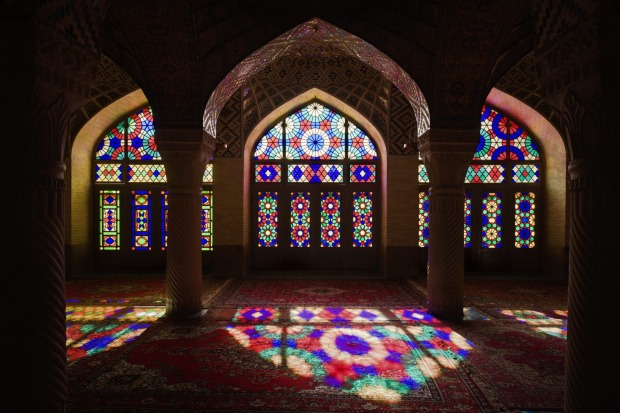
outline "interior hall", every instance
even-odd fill
[[[8,145],[3,240],[3,325],[3,412],[293,412],[422,411],[487,412],[512,411],[611,412],[617,410],[614,374],[620,367],[613,353],[617,263],[612,249],[620,228],[616,213],[618,178],[614,163],[619,128],[612,125],[618,110],[618,3],[606,0],[480,1],[319,0],[309,3],[241,0],[97,1],[0,1],[4,143]]]

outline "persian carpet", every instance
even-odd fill
[[[537,279],[520,280],[506,279],[466,279],[464,286],[464,300],[467,305],[482,307],[512,305],[520,305],[540,307],[545,306],[550,308],[567,305],[568,295],[567,280]],[[413,285],[425,290],[426,279],[416,279]]]
[[[488,390],[495,398],[500,399],[508,408],[531,411],[558,411],[563,407],[566,342],[560,335],[544,333],[540,326],[534,325],[525,329],[515,328],[514,321],[504,320],[490,320],[484,323],[465,323],[456,329],[460,334],[468,339],[476,349],[464,362],[464,366],[471,366],[474,372],[474,381],[480,380],[485,383],[494,383],[493,389]]]
[[[165,305],[165,278],[130,277],[126,278],[98,277],[67,280],[65,284],[65,295],[67,303],[96,304],[118,304],[122,303],[136,305]],[[223,278],[210,278],[206,277],[202,279],[203,301],[208,300],[230,280]]]
[[[269,305],[288,306],[294,306],[305,305],[363,307],[377,302],[379,298],[382,306],[404,306],[421,305],[424,299],[418,290],[412,288],[410,284],[401,280],[392,279],[328,280],[306,279],[302,280],[280,279],[237,279],[232,282],[207,304],[211,307],[228,307]]]
[[[546,411],[562,412],[566,326],[566,305],[551,310],[547,308],[511,306],[507,294],[500,300],[489,299],[489,307],[467,306],[463,323],[443,323],[424,310],[424,285],[404,280],[306,280],[228,279],[208,291],[202,314],[181,320],[164,316],[164,307],[115,304],[93,306],[74,304],[67,313],[69,413],[167,412],[264,413],[460,412],[467,413]],[[523,281],[512,283],[514,288],[526,288]],[[488,288],[483,298],[491,298],[494,288]]]

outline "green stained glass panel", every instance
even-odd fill
[[[373,196],[372,192],[353,192],[353,247],[372,247],[373,243]]]
[[[128,182],[145,183],[163,183],[167,182],[166,174],[164,165],[150,164],[130,164],[128,167]]]
[[[202,180],[203,184],[208,184],[213,182],[213,165],[212,163],[208,163],[205,168],[203,175],[203,179]]]
[[[258,192],[258,224],[258,247],[278,247],[278,196],[277,192]]]
[[[422,164],[418,164],[418,182],[421,183],[429,183],[429,179],[427,171],[426,166]]]
[[[101,190],[99,193],[99,249],[108,251],[120,249],[120,191],[116,190]]]
[[[103,182],[118,183],[122,182],[122,176],[123,164],[95,164],[95,182]]]
[[[151,217],[151,192],[144,190],[136,190],[132,192],[132,211],[133,219],[132,236],[133,242],[132,249],[138,251],[151,250],[152,244]]]
[[[489,165],[473,164],[468,167],[466,174],[465,183],[502,183],[504,180],[504,166],[500,165]]]
[[[419,228],[418,233],[419,237],[418,242],[419,247],[428,247],[429,237],[429,195],[428,191],[424,192],[420,192],[419,195],[418,205],[419,211]]]
[[[291,215],[290,219],[291,223],[291,247],[310,247],[310,192],[295,192],[291,194],[290,211]]]
[[[515,195],[515,248],[534,248],[535,244],[535,228],[536,224],[535,220],[536,216],[535,211],[536,205],[534,192],[517,192]]]
[[[482,218],[482,248],[501,248],[502,244],[502,203],[501,194],[495,193],[486,193],[483,195]]]
[[[321,192],[321,211],[320,215],[321,233],[321,247],[340,247],[340,192]]]
[[[513,182],[518,183],[534,183],[538,182],[539,178],[539,168],[538,164],[518,164],[513,166],[512,171],[512,178]]]
[[[201,212],[201,233],[202,237],[201,242],[201,249],[204,251],[213,251],[213,231],[212,227],[213,215],[213,192],[210,190],[206,190],[202,191]]]

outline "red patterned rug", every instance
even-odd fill
[[[563,412],[564,363],[566,328],[566,306],[555,309],[511,306],[506,295],[500,300],[492,300],[490,287],[485,294],[494,304],[487,307],[466,307],[466,321],[448,324],[430,316],[423,307],[423,286],[403,280],[242,280],[227,280],[212,290],[201,315],[188,319],[166,318],[163,306],[141,306],[69,304],[67,316],[69,397],[68,413],[138,412],[142,413],[203,412],[231,413],[252,412],[276,413],[449,412],[472,413],[544,411]]]
[[[420,327],[373,326],[249,325],[233,325],[198,320],[186,321],[160,320],[138,339],[122,348],[85,358],[70,365],[70,412],[249,412],[417,412],[495,412],[498,404],[487,397],[485,392],[467,371],[459,366],[459,360],[448,355],[450,350],[458,350],[453,343],[447,349],[443,338],[431,336]],[[437,351],[445,352],[446,356],[438,357]]]
[[[122,303],[164,305],[165,301],[165,279],[161,278],[110,278],[103,277],[99,278],[77,279],[67,280],[65,284],[65,294],[67,303]]]
[[[457,329],[460,334],[468,339],[477,350],[471,353],[464,363],[476,372],[474,380],[486,383],[494,383],[493,388],[488,390],[490,395],[502,401],[508,408],[531,411],[562,411],[564,392],[564,385],[566,342],[560,335],[546,333],[534,324],[528,328],[516,328],[513,321],[490,320],[483,323],[466,322]]]
[[[237,279],[230,283],[207,304],[211,307],[269,306],[331,306],[363,307],[379,302],[384,306],[420,306],[425,299],[420,292],[403,280],[389,279],[333,280],[324,280],[258,279]]]
[[[165,278],[130,277],[126,278],[99,277],[66,280],[65,289],[66,303],[71,304],[120,304],[143,305],[165,305]],[[223,278],[207,278],[202,279],[203,295],[203,300],[207,301],[230,280]]]
[[[504,304],[533,306],[540,307],[544,306],[549,308],[566,305],[568,298],[568,280],[538,279],[521,280],[503,279],[465,279],[464,286],[464,298],[466,305],[486,307],[493,306],[503,306]],[[426,280],[415,280],[423,286]]]

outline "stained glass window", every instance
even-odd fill
[[[465,182],[468,183],[500,183],[504,181],[504,167],[501,165],[487,165],[473,164],[468,167]]]
[[[103,137],[99,143],[95,158],[97,160],[121,160],[125,158],[125,134],[126,124],[125,122],[121,122]]]
[[[373,196],[372,192],[353,192],[353,247],[371,247],[373,239],[372,204],[372,200]]]
[[[334,161],[347,159],[355,161],[370,161],[377,160],[377,151],[374,143],[363,130],[353,123],[331,109],[318,102],[313,102],[290,115],[267,131],[259,140],[254,150],[253,159],[257,161],[286,159],[291,160],[323,160]],[[273,182],[273,179],[267,179],[261,175],[262,180],[257,177],[255,182]],[[261,170],[256,169],[257,175]]]
[[[376,169],[374,165],[365,165],[351,165],[350,170],[350,182],[375,182],[376,178]]]
[[[118,164],[100,164],[98,162],[95,166],[95,182],[111,182],[118,183],[122,182],[123,177],[122,172],[124,165]]]
[[[502,244],[502,205],[501,194],[495,193],[486,193],[483,195],[482,206],[482,248],[501,248]]]
[[[311,183],[334,182],[343,182],[343,165],[305,164],[288,165],[288,182],[299,182],[303,183],[307,182]]]
[[[310,247],[310,192],[296,192],[291,194],[291,247]]]
[[[278,196],[277,192],[259,192],[258,197],[258,247],[277,247],[278,243]]]
[[[132,191],[132,207],[133,223],[132,234],[133,242],[132,249],[137,250],[150,250],[152,246],[151,213],[152,208],[151,203],[151,191],[141,190]]]
[[[539,169],[538,164],[525,165],[519,164],[513,166],[512,172],[513,182],[518,183],[534,183],[538,181],[539,175]]]
[[[429,183],[429,179],[428,174],[426,169],[426,165],[420,164],[418,166],[418,182],[421,183]]]
[[[282,159],[283,155],[282,142],[282,124],[277,124],[266,133],[259,141],[255,148],[254,155],[254,160],[263,160],[267,159],[271,160],[278,159]]]
[[[261,165],[255,165],[255,182],[281,182],[281,169],[280,165],[276,164],[265,164]]]
[[[162,251],[167,249],[168,231],[168,203],[167,192],[164,188],[167,183],[166,171],[157,148],[153,114],[151,108],[147,106],[122,118],[113,128],[101,137],[94,154],[94,169],[93,180],[99,189],[99,250],[104,251],[116,250],[127,248],[142,254],[146,251]],[[210,161],[206,166],[203,174],[202,181],[205,191],[202,200],[202,251],[212,251],[212,191],[208,190],[213,180],[213,165]],[[128,217],[122,224],[128,226],[124,230],[119,219],[122,215]],[[123,212],[123,208],[131,210]]]
[[[203,175],[202,183],[205,184],[209,184],[213,182],[213,165],[210,161],[206,166]]]
[[[507,158],[507,144],[509,137],[511,128],[508,119],[503,115],[488,106],[484,106],[482,111],[481,118],[480,140],[473,158],[475,160],[503,160]]]
[[[137,160],[161,160],[155,141],[155,132],[153,124],[153,116],[151,108],[147,107],[132,115],[127,120],[127,149],[128,159]]]
[[[345,158],[345,146],[340,134],[336,133],[339,121],[344,119],[325,106],[315,102],[290,115],[285,122],[285,153],[287,159],[332,160]]]
[[[101,190],[99,193],[99,226],[100,230],[99,239],[99,248],[102,250],[116,250],[120,249],[120,215],[119,211],[120,205],[119,197],[120,191],[116,190]]]
[[[520,248],[533,248],[535,245],[535,194],[532,192],[517,192],[515,195],[515,247]]]
[[[418,245],[421,247],[427,247],[429,239],[429,195],[428,191],[424,192],[420,192],[419,195],[418,205],[419,213],[419,234]]]
[[[166,174],[164,169],[164,165],[158,164],[128,164],[128,182],[147,183],[157,183],[161,182],[163,183],[167,182]]]
[[[321,192],[321,247],[340,247],[340,193],[336,192]]]
[[[348,155],[349,159],[358,160],[377,160],[377,153],[374,144],[366,134],[354,124],[349,123],[348,132]]]
[[[201,214],[201,249],[204,251],[210,251],[213,249],[212,228],[212,222],[213,218],[212,213],[213,192],[210,190],[206,191],[202,191]]]
[[[290,234],[284,234],[290,241],[280,246],[294,248],[298,251],[311,246],[330,248],[343,246],[369,248],[374,246],[373,208],[376,204],[377,192],[372,190],[378,181],[378,154],[374,141],[356,124],[322,103],[313,101],[285,117],[270,128],[259,138],[253,153],[252,179],[258,199],[257,212],[258,247],[278,247],[278,200],[277,193],[269,189],[285,188],[282,193],[290,194],[281,206],[282,219],[290,220]],[[273,210],[271,215],[263,208],[267,198]],[[338,191],[324,189],[324,185],[333,186],[338,183]],[[341,225],[342,216],[346,217],[346,225]],[[348,233],[342,238],[344,229]],[[289,192],[287,185],[291,185]]]
[[[471,204],[472,200],[471,199],[471,193],[466,191],[465,195],[464,210],[464,244],[465,248],[472,248],[471,231],[472,219]]]
[[[96,153],[95,160],[108,160],[117,161],[126,159],[135,160],[162,160],[155,141],[155,133],[153,123],[153,116],[151,108],[147,107],[131,115],[120,123],[104,136],[99,143]]]
[[[161,192],[161,249],[164,250],[167,248],[168,242],[167,244],[168,234],[168,215],[169,207],[168,203],[167,190]]]
[[[511,124],[515,130],[511,135],[509,142],[510,146],[510,156],[512,160],[539,160],[539,151],[536,142],[522,129],[513,122]]]
[[[534,189],[541,185],[541,155],[535,138],[510,117],[485,104],[482,108],[480,122],[480,140],[465,176],[465,187],[466,191],[465,206],[464,248],[471,248],[473,240],[482,248],[500,248],[502,244],[502,230],[506,230],[504,235],[511,237],[513,232],[515,237],[514,244],[516,248],[533,248],[535,244],[533,234],[530,243],[530,235],[535,233],[535,222],[533,214],[530,222],[526,210],[529,198],[526,194],[533,193],[525,189]],[[502,228],[501,220],[502,206],[499,188],[507,198],[514,196],[522,200],[515,205],[514,229],[511,222],[505,222],[506,228]],[[423,208],[424,203],[420,199],[419,214],[419,243],[421,247],[428,246],[428,238],[422,234],[428,226],[428,211]],[[425,166],[419,156],[418,181],[421,191],[426,190],[431,183]],[[533,197],[530,206],[535,206]]]

